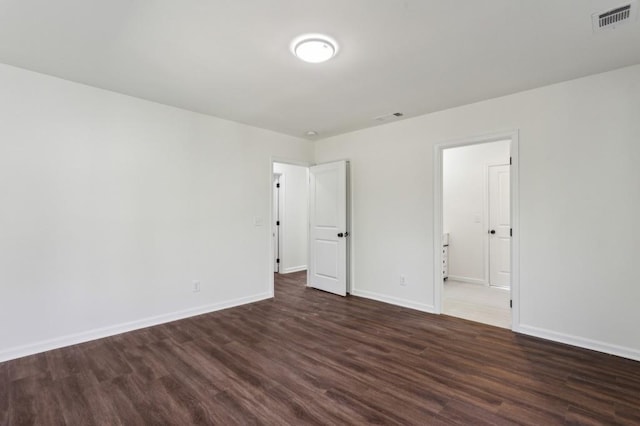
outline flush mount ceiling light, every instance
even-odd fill
[[[308,34],[299,37],[294,40],[291,45],[291,50],[294,55],[305,62],[314,63],[320,63],[328,60],[335,56],[338,50],[338,46],[334,39],[327,36],[319,34]]]

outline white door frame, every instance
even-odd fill
[[[286,164],[307,167],[307,168],[315,164],[309,162],[292,160],[292,159],[273,156],[270,158],[269,165],[268,191],[269,197],[269,226],[271,227],[274,220],[273,213],[273,173],[274,163]],[[270,297],[274,297],[274,274],[275,270],[273,261],[274,257],[274,248],[272,238],[272,230],[269,228],[269,244],[268,251],[269,255],[268,259],[269,263],[268,269],[269,273],[268,280],[268,292]],[[309,218],[307,218],[307,223],[309,222]],[[307,275],[308,273],[308,267],[307,269]]]
[[[510,202],[511,226],[513,233],[511,241],[511,289],[512,311],[512,331],[519,331],[520,324],[519,309],[520,304],[519,281],[519,130],[507,131],[439,143],[434,145],[433,159],[434,181],[433,191],[434,195],[433,227],[434,273],[434,309],[437,314],[442,313],[443,282],[442,269],[443,198],[443,150],[450,148],[506,140],[511,140]]]
[[[281,227],[273,223],[280,220],[282,212],[283,199],[282,194],[280,190],[282,175],[281,173],[277,173],[273,172],[273,180],[278,186],[274,187],[272,182],[272,190],[275,195],[277,189],[277,209],[272,200],[272,205],[274,210],[272,213],[272,220],[271,224],[273,233],[273,227],[275,227],[274,237],[275,240],[274,245],[274,249],[277,253],[274,252],[274,258],[278,258],[273,260],[274,264],[273,267],[275,272],[280,272],[279,257],[281,251],[280,249]],[[273,217],[274,214],[278,217]]]

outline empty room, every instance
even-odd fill
[[[640,424],[640,280],[634,268],[640,261],[640,26],[637,0],[365,0],[312,2],[305,0],[110,0],[0,0],[0,425],[236,424],[323,425]]]

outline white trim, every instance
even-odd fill
[[[442,272],[442,244],[443,222],[442,214],[443,202],[442,193],[443,175],[442,170],[444,149],[510,139],[511,143],[511,156],[512,160],[510,177],[511,195],[511,225],[513,232],[511,243],[511,298],[513,302],[512,311],[512,331],[519,331],[519,200],[519,130],[513,130],[500,132],[434,144],[433,150],[433,192],[434,198],[433,209],[434,291],[434,312],[438,314],[442,312],[443,279]]]
[[[382,294],[368,291],[352,289],[351,295],[361,297],[378,301],[394,305],[412,309],[428,313],[435,313],[434,306],[415,302],[410,300],[389,296]]]
[[[253,296],[245,297],[178,311],[111,326],[95,329],[38,342],[22,346],[7,349],[0,352],[0,362],[3,362],[22,357],[68,346],[87,342],[140,329],[213,312],[272,298],[271,294],[267,293],[262,293]]]
[[[461,282],[468,283],[485,286],[489,286],[489,282],[487,280],[475,278],[459,276],[452,275],[448,275],[448,280]]]
[[[272,210],[272,218],[270,235],[272,239],[272,244],[274,252],[272,258],[274,272],[280,273],[280,266],[276,259],[280,258],[281,246],[281,236],[280,227],[275,224],[276,221],[280,220],[280,216],[283,209],[282,208],[280,186],[280,180],[282,177],[282,173],[275,173],[274,171],[271,190],[272,198],[274,197],[277,189],[278,208],[276,214]],[[273,198],[271,205],[274,207]],[[276,186],[272,185],[275,181]]]
[[[284,243],[285,235],[287,235],[285,223],[287,223],[286,212],[287,182],[287,177],[286,173],[279,173],[279,181],[280,186],[278,194],[278,216],[277,220],[279,220],[280,224],[277,228],[279,241],[278,242],[278,258],[281,260],[277,269],[279,273],[283,272],[286,269],[282,267],[287,256]]]
[[[485,231],[489,230],[490,217],[489,194],[490,189],[489,186],[489,176],[490,164],[485,164],[484,166],[482,206],[482,229]],[[489,235],[487,232],[483,232],[483,277],[484,283],[488,286],[490,283],[490,240]]]
[[[443,262],[442,255],[443,240],[442,242],[443,226],[443,149],[439,144],[434,145],[433,160],[433,223],[433,246],[434,260],[433,269],[434,273],[433,288],[434,313],[438,314],[442,313],[442,298],[444,282],[442,267]]]
[[[300,166],[305,167],[309,167],[313,165],[315,165],[315,163],[308,161],[299,160],[283,157],[276,156],[272,156],[271,159],[271,164],[276,163],[292,165]],[[271,170],[273,170],[273,167],[271,167]]]
[[[520,233],[519,184],[519,130],[514,130],[511,136],[511,146],[510,191],[512,242],[511,243],[511,279],[510,288],[512,304],[512,330],[518,332],[520,328],[520,265],[519,261]]]
[[[518,333],[541,338],[574,346],[592,350],[630,359],[640,361],[640,350],[611,344],[599,341],[553,331],[531,326],[521,324]]]
[[[310,287],[309,283],[311,281],[310,268],[312,260],[310,256],[311,250],[311,240],[310,236],[311,232],[311,215],[311,202],[309,194],[310,184],[310,171],[311,165],[307,167],[307,225],[306,229],[307,233],[307,262],[306,285],[308,287]]]
[[[346,231],[349,232],[349,237],[346,238],[347,242],[346,260],[347,274],[347,293],[352,295],[355,290],[354,283],[353,253],[355,245],[352,243],[353,235],[355,232],[352,219],[353,217],[353,205],[351,195],[352,195],[351,188],[351,166],[349,160],[346,160],[346,195],[347,199],[346,204],[347,211]]]
[[[307,269],[307,265],[300,265],[302,266],[290,267],[285,269],[281,272],[279,273],[284,274],[285,274],[297,272],[302,271]]]

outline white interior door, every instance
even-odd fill
[[[272,236],[273,240],[274,256],[273,260],[274,264],[274,272],[279,273],[280,271],[279,245],[280,241],[280,183],[280,174],[273,174],[273,184],[272,188],[273,192],[273,211]]]
[[[500,287],[510,287],[510,249],[511,245],[510,200],[510,165],[499,165],[497,166],[489,166],[489,267],[490,285]]]
[[[347,239],[348,235],[347,224],[347,168],[346,161],[339,161],[310,167],[309,206],[310,216],[309,285],[314,288],[344,296],[347,292]]]

